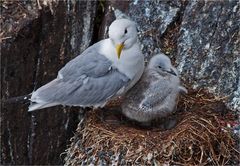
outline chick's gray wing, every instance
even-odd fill
[[[79,56],[72,60],[61,69],[58,74],[58,78],[54,80],[46,85],[40,88],[38,94],[39,98],[47,102],[54,103],[58,103],[68,105],[91,106],[100,104],[105,102],[109,98],[113,96],[122,88],[128,84],[129,78],[115,68],[112,67],[112,63],[104,56],[98,53],[97,49],[91,48],[89,48]]]
[[[171,82],[167,80],[163,79],[158,79],[160,80],[156,81],[150,85],[146,92],[145,91],[144,97],[141,103],[141,107],[144,107],[144,109],[149,110],[147,109],[151,110],[156,104],[163,103],[164,101],[167,97],[173,91],[173,87],[171,86]]]

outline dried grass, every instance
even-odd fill
[[[189,165],[224,165],[239,162],[238,156],[239,152],[235,149],[236,143],[232,136],[231,132],[223,125],[222,121],[227,119],[223,119],[220,114],[216,112],[219,104],[224,99],[211,96],[201,91],[197,92],[190,92],[190,95],[183,97],[179,104],[179,110],[186,110],[184,111],[179,111],[175,114],[179,119],[179,123],[172,130],[162,130],[156,127],[149,129],[144,129],[131,123],[127,122],[122,123],[122,120],[117,119],[117,123],[102,122],[101,119],[102,110],[97,110],[88,112],[83,126],[79,126],[75,136],[71,139],[72,143],[69,149],[67,150],[66,165],[85,164],[98,164],[104,161],[107,164],[118,164],[122,165],[129,164],[166,164]],[[114,117],[113,119],[119,118],[119,115],[115,115],[114,110],[109,109],[108,115],[112,113]]]

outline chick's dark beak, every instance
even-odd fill
[[[177,76],[176,72],[172,69],[169,70],[171,71],[166,71],[169,73],[173,75]]]

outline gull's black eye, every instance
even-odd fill
[[[158,68],[163,68],[160,66],[158,66]]]
[[[126,35],[128,31],[127,30],[126,28],[124,32]]]

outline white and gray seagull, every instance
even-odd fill
[[[179,92],[187,93],[187,91],[184,87],[180,85],[180,81],[178,73],[176,69],[172,65],[170,59],[166,55],[162,54],[158,54],[151,58],[149,63],[142,76],[140,80],[133,88],[128,91],[124,97],[122,105],[122,112],[129,118],[137,121],[143,123],[148,123],[152,120],[165,117],[174,111],[174,110]]]
[[[125,19],[117,19],[109,26],[109,38],[100,41],[86,49],[84,52],[69,62],[59,71],[56,79],[55,79],[33,92],[30,99],[32,103],[29,107],[29,111],[40,109],[57,105],[79,106],[84,107],[103,107],[106,103],[109,100],[116,96],[123,94],[135,84],[140,78],[144,69],[144,58],[139,45],[137,37],[137,32],[135,22]]]

